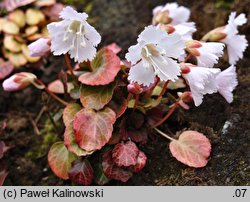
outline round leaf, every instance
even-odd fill
[[[145,167],[147,159],[146,155],[143,153],[145,152],[139,151],[139,153],[137,157],[136,164],[133,166],[131,166],[131,170],[134,172],[136,172],[136,173],[140,171]]]
[[[103,156],[103,160],[102,164],[104,175],[111,179],[119,180],[123,182],[125,182],[129,180],[132,176],[133,174],[132,172],[121,167],[119,167],[113,162],[112,157],[112,151],[107,151]]]
[[[64,94],[64,88],[63,84],[61,80],[56,80],[52,82],[48,85],[48,89],[52,92],[59,94]],[[68,94],[74,87],[72,83],[67,83],[67,86]]]
[[[71,180],[76,183],[80,185],[90,185],[92,182],[94,177],[93,173],[94,175],[93,169],[91,165],[87,159],[86,159],[82,161],[81,160],[77,160],[73,162],[72,168],[68,172],[70,180]]]
[[[41,22],[45,20],[45,16],[44,15],[41,11],[34,9],[31,8],[27,10],[25,14],[26,17],[26,21],[28,25],[37,25]]]
[[[137,146],[131,141],[129,141],[125,143],[120,143],[116,145],[112,152],[112,156],[113,160],[117,165],[121,167],[122,166],[129,167],[127,166],[135,165],[137,161],[137,157],[139,153],[139,150]]]
[[[73,120],[76,113],[81,110],[81,106],[80,105],[75,103],[72,103],[68,105],[67,106],[64,110],[63,115],[63,120],[66,127],[64,134],[64,143],[68,149],[70,151],[74,153],[78,156],[84,156],[92,154],[95,151],[88,152],[79,147],[79,146],[76,142],[73,126]]]
[[[20,29],[19,28],[15,23],[10,21],[6,21],[3,26],[2,29],[5,33],[10,34],[18,34]]]
[[[197,168],[206,166],[211,150],[211,145],[208,139],[202,134],[198,132],[194,131],[184,131],[180,136],[178,140],[175,140],[171,141],[170,146],[170,150],[173,156],[179,161],[191,167],[193,167]]]
[[[76,140],[80,147],[85,150],[88,151],[98,150],[100,149],[108,142],[112,135],[113,127],[114,122],[115,123],[116,119],[116,115],[114,111],[109,108],[104,108],[104,109],[100,111],[96,111],[92,109],[83,109],[79,112],[76,115],[73,122],[73,128],[74,126]]]
[[[120,69],[120,60],[119,58],[113,51],[106,48],[104,48],[98,52],[95,58],[91,63],[91,67],[93,71],[82,74],[79,78],[79,81],[84,84],[89,85],[105,85],[110,83],[113,82],[116,76]]]
[[[4,39],[4,47],[12,52],[16,53],[21,51],[22,49],[22,44],[16,41],[13,36],[5,36]]]
[[[21,53],[7,53],[6,55],[10,62],[16,67],[20,67],[24,65],[28,62],[25,56]]]
[[[71,163],[75,160],[76,160],[77,156],[74,154],[68,151],[63,142],[55,142],[57,143],[53,144],[49,151],[48,156],[48,162],[50,167],[56,176],[65,180],[69,179],[68,172],[69,171],[71,167]]]
[[[111,99],[114,91],[115,85],[116,84],[112,83],[111,84],[103,86],[91,86],[83,85],[81,88],[80,100],[82,104],[85,108],[89,108],[93,109],[98,110],[102,109]]]
[[[21,28],[24,27],[26,22],[25,21],[25,15],[23,11],[21,10],[16,10],[12,12],[8,15],[8,18],[15,23]]]

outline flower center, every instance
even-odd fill
[[[141,53],[143,60],[142,60],[145,67],[148,68],[152,65],[154,69],[156,75],[158,75],[162,69],[162,67],[165,67],[168,63],[164,56],[166,55],[165,50],[154,44],[146,44],[142,49]]]
[[[77,48],[76,45],[77,47],[79,42],[80,44],[80,46],[84,47],[86,46],[85,35],[85,31],[84,24],[79,21],[75,20],[67,27],[65,34],[64,35],[64,42],[67,42],[68,40],[72,40],[72,48]]]

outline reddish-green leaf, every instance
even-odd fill
[[[71,180],[76,183],[80,185],[90,185],[92,182],[94,177],[93,174],[93,170],[91,165],[87,159],[83,160],[84,161],[78,160],[74,161],[72,166],[68,173],[69,175],[70,180]]]
[[[99,164],[95,164],[94,169],[94,179],[95,183],[99,185],[103,185],[109,182],[111,180],[104,174],[103,169],[101,163],[97,163]]]
[[[118,56],[111,50],[107,48],[102,48],[97,54],[95,58],[91,63],[91,67],[93,71],[82,74],[79,78],[79,81],[84,84],[89,85],[105,85],[110,83],[113,82],[116,76],[120,69],[120,60]]]
[[[147,158],[145,154],[143,153],[145,152],[139,151],[139,153],[137,157],[136,163],[133,167],[132,165],[131,168],[132,171],[137,173],[138,172],[142,170],[146,164]]]
[[[48,88],[51,92],[59,94],[63,94],[64,92],[64,88],[63,84],[61,80],[56,80],[52,82],[48,85]],[[68,94],[74,87],[72,83],[67,83],[67,88]]]
[[[103,86],[92,86],[82,85],[81,89],[80,100],[82,104],[85,108],[89,108],[93,109],[98,110],[102,109],[111,99],[114,91],[115,85],[116,84],[112,83],[111,84]]]
[[[0,59],[0,80],[4,79],[6,77],[11,74],[11,73],[14,69],[14,65],[10,62],[9,61],[5,62]]]
[[[121,167],[122,166],[129,167],[127,166],[135,165],[137,161],[137,157],[139,153],[139,150],[137,146],[131,141],[129,141],[125,143],[120,143],[116,145],[112,152],[112,156],[113,160],[117,165]]]
[[[108,142],[112,135],[113,128],[113,124],[114,124],[116,120],[116,116],[114,111],[107,107],[100,111],[96,111],[92,109],[83,109],[79,112],[76,115],[73,122],[73,128],[74,126],[76,140],[80,147],[85,150],[88,151],[98,150],[100,149]]]
[[[66,127],[67,127],[72,124],[75,114],[81,110],[81,106],[79,104],[75,103],[71,103],[69,104],[68,104],[64,110],[63,115],[63,120]]]
[[[71,167],[71,163],[78,158],[77,157],[77,156],[69,151],[68,151],[63,142],[57,142],[53,144],[49,151],[48,156],[48,162],[50,167],[56,176],[65,180],[69,179],[68,172]]]
[[[170,150],[173,156],[179,161],[191,167],[193,167],[197,168],[206,166],[211,150],[211,145],[208,139],[202,134],[196,131],[184,131],[180,136],[178,140],[175,140],[171,141],[170,145]]]
[[[104,173],[108,178],[123,181],[121,182],[125,182],[127,181],[132,177],[133,173],[130,171],[123,168],[119,167],[113,162],[112,155],[112,151],[107,151],[103,156],[103,160],[102,165]]]
[[[63,120],[66,126],[66,128],[64,134],[64,143],[68,150],[74,153],[78,156],[85,156],[93,153],[93,151],[89,152],[86,151],[79,147],[79,146],[76,142],[75,135],[73,127],[73,120],[76,113],[81,110],[81,106],[79,104],[75,103],[72,103],[68,105],[67,106],[64,110],[63,115]]]

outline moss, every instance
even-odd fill
[[[216,0],[215,5],[216,8],[219,9],[223,9],[230,10],[231,8],[231,6],[233,2],[233,0]]]
[[[25,155],[25,157],[32,159],[37,159],[41,157],[46,155],[49,149],[49,148],[54,142],[59,141],[59,139],[58,134],[55,133],[54,128],[49,119],[47,119],[45,123],[45,127],[44,128],[41,132],[41,134],[38,138],[31,150],[28,151]]]

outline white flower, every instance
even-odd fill
[[[84,61],[91,60],[95,57],[96,51],[95,47],[99,44],[101,40],[101,36],[93,27],[88,24],[86,20],[88,16],[86,13],[77,13],[74,9],[70,7],[65,7],[60,14],[60,16],[63,20],[59,22],[55,22],[51,23],[47,26],[49,32],[51,36],[51,50],[55,55],[59,55],[69,53],[71,58],[74,58],[75,62],[79,62],[80,63]]]
[[[231,103],[233,100],[233,96],[232,92],[238,84],[236,71],[236,67],[232,65],[233,66],[231,66],[217,75],[216,78],[217,87],[220,94],[225,98],[228,103]]]
[[[174,26],[175,30],[174,33],[176,33],[180,35],[184,41],[191,40],[192,40],[192,36],[195,31],[196,33],[196,29],[195,24],[194,22],[185,22]]]
[[[181,38],[178,34],[173,34],[169,35],[165,32],[154,26],[148,26],[139,36],[136,45],[130,47],[125,57],[133,65],[130,70],[128,80],[147,86],[154,82],[155,76],[157,76],[163,81],[171,80],[173,81],[177,79],[180,74],[180,67],[178,63],[171,58],[178,58],[184,51],[184,43]]]
[[[194,99],[195,106],[199,106],[202,103],[203,97],[206,94],[211,94],[217,92],[216,77],[217,75],[220,71],[220,69],[216,68],[209,68],[194,66],[190,64],[190,72],[186,74],[183,74],[183,77],[186,79],[192,93],[193,101]]]
[[[229,17],[228,23],[223,31],[226,35],[226,37],[220,41],[227,45],[227,49],[229,58],[229,63],[231,64],[235,64],[239,59],[243,58],[243,53],[247,47],[248,45],[248,43],[245,36],[243,35],[238,35],[238,26],[245,24],[247,21],[245,14],[240,14],[237,18],[236,16],[236,12],[232,12]]]
[[[214,65],[214,64],[218,63],[219,57],[221,57],[223,54],[223,50],[225,45],[223,43],[211,42],[206,42],[208,43],[201,42],[201,47],[197,48],[198,52],[199,52],[199,56],[196,56],[197,60],[197,65],[203,67],[213,67]]]
[[[166,16],[170,18],[170,23],[174,25],[175,25],[186,22],[189,20],[190,14],[190,10],[187,8],[182,6],[178,6],[178,4],[176,3],[168,3],[164,6],[157,6],[157,7],[153,9],[153,13],[154,17],[159,14],[164,13],[168,15]]]

